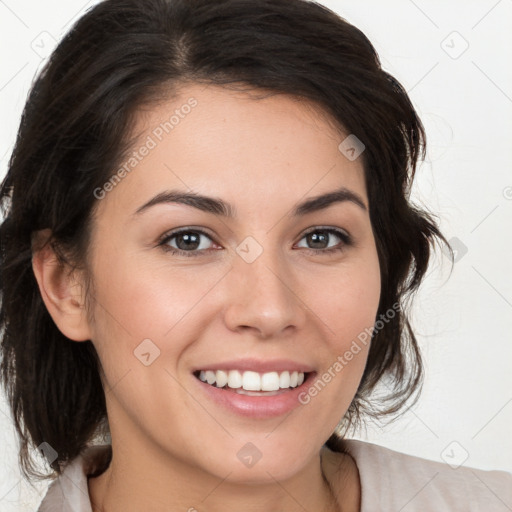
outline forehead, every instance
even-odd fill
[[[132,131],[138,138],[119,168],[124,168],[123,177],[101,202],[100,209],[114,203],[117,210],[129,207],[133,210],[144,199],[168,189],[178,189],[222,197],[232,203],[257,209],[276,202],[293,201],[331,191],[342,186],[352,189],[366,198],[363,167],[361,157],[351,162],[337,147],[347,136],[324,111],[312,103],[282,94],[272,94],[259,91],[233,91],[219,86],[192,84],[180,89],[177,96],[139,111]]]

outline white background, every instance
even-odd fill
[[[512,276],[510,255],[512,251],[512,66],[512,0],[447,1],[437,0],[349,1],[333,0],[321,2],[364,31],[380,53],[383,67],[403,82],[426,127],[429,147],[427,160],[419,169],[413,199],[439,216],[444,234],[458,251],[458,260],[450,277],[448,260],[439,253],[416,300],[413,322],[425,357],[426,379],[420,402],[392,424],[370,424],[367,431],[354,436],[404,452],[439,461],[457,461],[474,468],[512,470]],[[0,177],[5,173],[17,131],[20,115],[32,80],[44,57],[81,13],[96,3],[73,0],[43,2],[4,0],[0,2],[1,67],[0,72]],[[35,510],[47,483],[37,484],[35,491],[21,477],[17,465],[17,445],[3,396],[0,405],[0,509],[5,512]]]

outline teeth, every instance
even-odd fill
[[[217,387],[223,387],[228,383],[229,377],[227,372],[220,370],[218,370],[215,375],[215,379]]]
[[[242,378],[243,385],[242,383],[242,388],[249,391],[261,391],[261,379],[259,374],[255,372],[249,371],[244,371]]]
[[[282,372],[279,377],[279,387],[281,388],[285,388],[290,387],[290,376],[289,372],[285,371],[287,372]]]
[[[261,380],[261,390],[266,391],[274,391],[280,389],[280,380],[278,372],[269,372],[271,373],[266,373],[262,375]]]
[[[205,371],[201,370],[199,374],[199,379],[211,385],[221,388],[226,386],[233,389],[237,389],[241,388],[247,391],[276,391],[280,389],[294,388],[302,384],[305,378],[304,373],[295,371],[271,372],[261,374],[253,371],[247,371],[241,372],[237,370],[224,371],[222,370],[213,371],[209,370]]]
[[[233,371],[229,371],[228,383],[228,387],[235,389],[243,387],[242,386],[243,381],[241,373],[236,370],[231,370]]]

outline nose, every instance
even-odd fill
[[[277,250],[265,248],[258,258],[250,263],[237,255],[234,259],[233,266],[229,274],[229,279],[226,284],[229,290],[227,295],[228,307],[224,310],[226,326],[233,331],[241,332],[246,331],[253,331],[261,338],[267,338],[277,337],[300,328],[304,324],[306,311],[304,304],[297,292],[297,280],[292,272]]]

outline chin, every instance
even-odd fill
[[[259,485],[272,483],[290,478],[304,468],[315,454],[315,450],[311,445],[307,449],[304,441],[288,436],[286,441],[284,431],[279,436],[276,432],[265,439],[268,433],[252,436],[245,436],[241,439],[231,440],[229,447],[222,447],[217,453],[211,454],[211,458],[216,458],[220,463],[215,464],[211,471],[221,478],[225,478],[229,474],[228,480],[233,483],[239,483]]]

